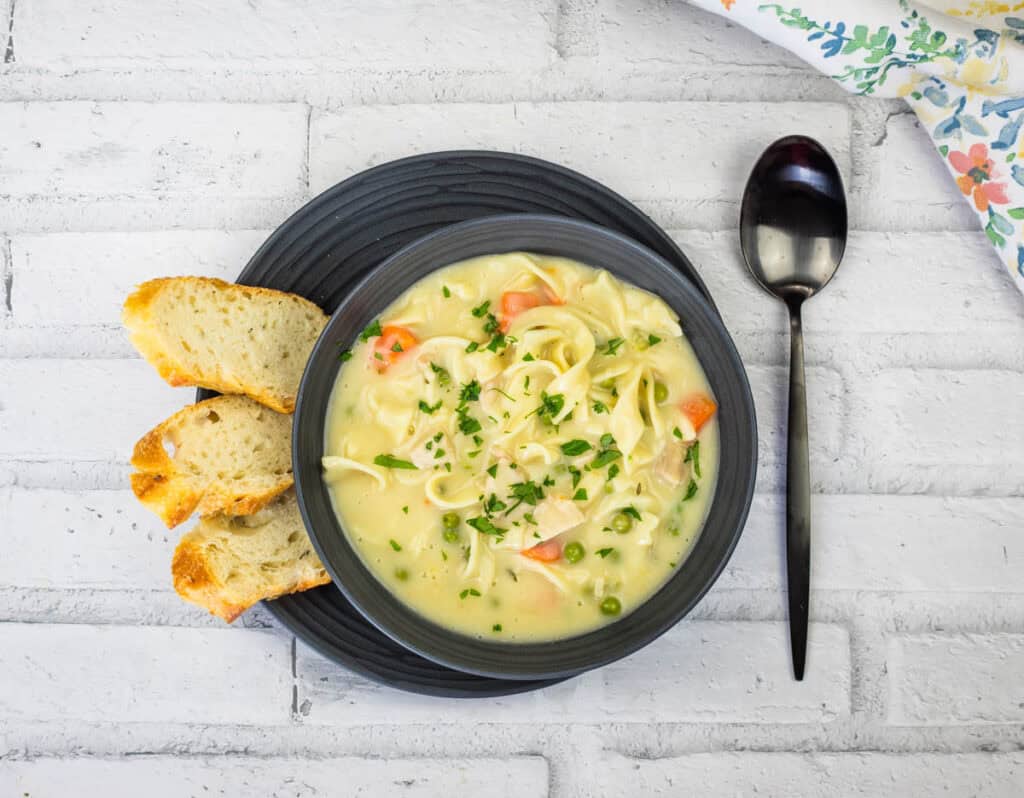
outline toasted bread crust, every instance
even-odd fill
[[[269,300],[273,303],[284,303],[297,307],[321,320],[320,329],[326,324],[327,317],[317,305],[297,295],[266,288],[239,285],[214,278],[196,277],[156,278],[140,285],[124,302],[122,319],[134,346],[166,382],[174,386],[197,386],[230,394],[243,394],[279,412],[294,413],[298,384],[290,385],[283,391],[267,383],[259,383],[260,376],[243,377],[225,373],[218,362],[211,360],[196,368],[191,368],[176,359],[165,340],[165,334],[157,322],[154,307],[163,292],[173,287],[211,288],[236,300],[251,301]],[[306,356],[315,339],[315,335],[313,339],[307,342]],[[199,342],[194,340],[185,343],[199,348]]]
[[[131,488],[140,502],[159,516],[170,529],[187,520],[197,510],[202,514],[250,515],[263,508],[294,485],[291,473],[282,474],[271,484],[256,492],[228,483],[182,472],[163,444],[192,419],[213,412],[225,413],[247,399],[222,396],[203,401],[184,408],[147,433],[136,444],[130,462],[138,471],[130,476]],[[268,442],[286,448],[291,444],[287,440]]]

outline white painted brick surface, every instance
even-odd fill
[[[599,0],[595,14],[597,18],[597,50],[604,59],[632,65],[671,65],[691,68],[696,63],[714,68],[758,67],[776,72],[786,68],[800,70],[804,68],[798,58],[777,48],[754,34],[722,17],[708,15],[701,10],[680,2],[647,2],[643,0]]]
[[[224,724],[271,724],[287,722],[291,708],[290,639],[278,633],[242,630],[1,623],[0,628],[0,716],[8,722],[79,720],[114,722]]]
[[[158,518],[140,505],[129,490],[95,491],[28,490],[19,488],[0,489],[0,517],[3,521],[5,556],[0,559],[0,586],[30,587],[48,589],[96,588],[148,591],[171,588],[170,561],[179,533],[169,532]]]
[[[917,370],[888,370],[869,377],[851,393],[851,429],[865,432],[849,435],[849,447],[863,458],[872,483],[895,487],[906,485],[927,487],[933,480],[944,480],[954,468],[967,489],[983,493],[991,487],[1020,492],[1024,483],[1024,412],[1018,398],[1024,395],[1024,374],[1000,371],[950,371],[921,369]]]
[[[645,795],[681,796],[699,788],[699,794],[736,796],[761,795],[794,798],[880,798],[884,796],[983,796],[987,798],[1016,798],[1024,781],[1024,754],[969,754],[965,755],[923,754],[904,756],[876,753],[812,754],[780,754],[753,752],[731,753],[727,752],[638,761],[610,754],[593,778],[592,796]]]
[[[649,647],[624,660],[568,682],[531,694],[470,702],[403,696],[325,664],[321,658],[300,645],[297,666],[300,711],[306,723],[360,725],[382,716],[406,723],[457,723],[492,720],[507,723],[592,723],[604,721],[643,723],[698,722],[707,721],[760,724],[829,723],[849,713],[849,643],[846,631],[836,626],[813,625],[809,658],[814,666],[801,685],[790,678],[785,627],[777,623],[682,623]]]
[[[108,324],[119,324],[124,300],[137,284],[154,277],[182,275],[204,275],[233,281],[270,231],[230,231],[196,230],[129,233],[69,233],[17,237],[12,241],[13,279],[12,309],[14,322],[21,325],[54,326]]]
[[[146,62],[167,68],[253,66],[308,70],[316,65],[374,70],[463,68],[479,70],[539,68],[553,60],[555,0],[531,0],[510,4],[479,3],[469,0],[411,5],[401,0],[375,2],[371,11],[357,0],[296,5],[283,2],[249,3],[239,0],[211,6],[198,0],[175,0],[155,6],[143,0],[101,0],[70,16],[61,0],[32,0],[18,13],[17,26],[19,61],[29,66],[57,69],[72,67],[129,67]]]
[[[738,203],[750,169],[763,148],[778,136],[801,129],[827,143],[845,171],[849,168],[849,119],[846,107],[836,104],[691,103],[603,102],[525,103],[509,104],[419,105],[351,108],[335,113],[313,113],[310,143],[311,188],[317,192],[362,168],[413,153],[462,148],[496,149],[543,157],[576,169],[641,202],[684,201],[697,205],[715,201]]]
[[[11,197],[79,198],[148,196],[187,198],[261,198],[299,195],[305,191],[305,136],[307,109],[300,105],[251,105],[239,104],[41,102],[0,104],[5,133],[0,153],[0,172],[3,176],[3,196]]]
[[[983,232],[953,233],[883,233],[852,230],[842,265],[827,289],[805,304],[803,314],[805,333],[813,344],[840,334],[924,334],[955,333],[979,336],[1020,335],[1024,330],[1021,299]],[[740,250],[738,232],[732,230],[719,232],[677,231],[672,234],[704,278],[731,331],[789,331],[785,307],[760,288],[749,275]],[[883,284],[890,301],[879,302],[879,284]]]
[[[1024,671],[1024,634],[974,634],[952,635],[930,634],[892,638],[888,645],[887,668],[890,687],[888,721],[894,725],[935,725],[985,723],[1024,723],[1024,685],[1019,675]]]
[[[455,759],[377,759],[352,757],[324,759],[215,757],[195,760],[166,757],[144,757],[127,760],[79,759],[0,763],[0,793],[35,798],[63,798],[68,795],[102,795],[112,798],[134,798],[143,793],[149,798],[180,798],[184,796],[223,796],[227,798],[346,796],[373,798],[431,798],[442,795],[464,796],[482,794],[499,798],[545,798],[548,794],[548,765],[542,757]]]
[[[35,459],[128,461],[135,442],[160,421],[194,400],[194,389],[168,387],[157,375],[154,369],[142,360],[0,360],[0,459]]]
[[[1019,592],[1024,571],[1024,540],[1021,535],[1024,499],[943,498],[926,496],[816,495],[812,497],[812,590],[827,590],[1013,594]],[[779,495],[756,495],[743,536],[723,575],[716,584],[720,589],[758,589],[777,590],[785,588],[785,498]]]

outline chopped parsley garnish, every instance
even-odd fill
[[[451,381],[450,373],[444,368],[432,362],[431,362],[430,366],[432,370],[438,377],[438,384],[442,386],[448,385]]]
[[[374,358],[378,360],[383,361],[384,359],[383,355],[379,352],[374,352]]]
[[[435,443],[440,441],[443,437],[444,433],[443,432],[439,432],[434,435],[432,439]]]
[[[408,505],[402,507],[402,511],[404,514],[408,514],[409,510],[409,509]]]
[[[352,359],[353,355],[350,350],[345,350],[339,354],[339,361],[344,363]]]
[[[480,422],[474,418],[467,415],[467,407],[462,407],[457,410],[458,416],[458,425],[460,430],[463,434],[470,435],[479,432],[482,428]]]
[[[446,286],[442,286],[442,293],[445,298],[449,298],[451,297],[451,293],[449,288],[445,285]]]
[[[692,478],[688,485],[686,492],[681,501],[685,502],[691,499],[695,496],[698,491],[698,485]]]
[[[495,387],[494,390],[510,401],[514,402],[516,401],[513,397],[503,390],[499,388]],[[506,416],[507,418],[507,413]]]
[[[485,300],[482,304],[472,309],[471,312],[474,317],[480,318],[484,316],[487,312],[490,306],[490,300]]]
[[[560,394],[550,395],[542,391],[542,404],[531,413],[535,413],[540,417],[547,417],[551,419],[558,415],[564,407],[564,395]]]
[[[523,356],[522,360],[525,362],[531,362],[535,360],[535,358],[531,353],[527,353]]]
[[[480,383],[475,379],[470,382],[462,385],[459,397],[460,402],[464,402],[475,401],[479,399],[481,388]]]
[[[444,450],[439,447],[435,452],[434,455],[434,459],[438,459],[442,458],[445,454],[445,450]]]
[[[545,487],[550,487],[555,485],[555,480],[549,475],[545,475],[542,485]]]
[[[496,526],[493,523],[489,518],[482,516],[468,519],[466,523],[481,533],[499,536],[503,536],[507,530]]]
[[[483,438],[478,435],[474,434],[473,437],[474,444],[477,446],[481,446],[483,442]]]
[[[449,462],[445,462],[444,464],[445,470],[449,473],[451,472],[452,468],[451,463]]]
[[[524,513],[523,518],[526,522],[533,525],[538,525],[532,512]]]
[[[649,334],[647,341],[649,346],[653,346],[661,342],[661,338],[653,334]]]
[[[590,464],[590,468],[595,469],[601,468],[618,459],[622,456],[621,452],[614,448],[615,440],[613,436],[609,433],[604,433],[600,439],[601,450]]]
[[[581,439],[574,439],[562,444],[561,445],[561,450],[564,455],[569,456],[577,456],[586,452],[593,448],[589,442]]]
[[[608,340],[606,344],[606,348],[603,350],[602,354],[609,356],[613,356],[617,354],[619,348],[625,343],[625,339],[619,337],[615,337]]]
[[[600,437],[599,442],[602,448],[608,448],[614,445],[615,441],[614,436],[609,433],[605,433]]]
[[[578,485],[582,477],[582,473],[577,467],[573,466],[569,466],[568,470],[572,477],[572,487],[575,489]]]
[[[511,493],[509,498],[514,501],[505,514],[507,515],[517,508],[520,504],[525,503],[531,506],[536,506],[539,500],[544,498],[543,488],[532,481],[510,484]]]
[[[502,625],[499,623],[497,623],[492,626],[492,631],[495,632],[501,632],[502,630]]]
[[[596,552],[600,557],[605,558],[610,555],[614,551],[614,547],[608,547],[600,549]]]
[[[478,449],[473,451],[467,452],[467,457],[471,459],[477,457],[480,453],[481,455],[481,450]]]
[[[672,432],[675,437],[679,439],[682,439],[683,437],[682,433],[678,426],[677,426],[673,428]]]
[[[491,516],[495,513],[499,512],[507,507],[506,503],[499,499],[497,497],[493,492],[488,498],[484,504],[485,513],[489,516]]]
[[[572,498],[573,501],[587,501],[588,497],[586,489],[580,487],[575,493]]]
[[[599,401],[595,401],[593,405],[593,410],[596,414],[609,413],[607,406],[603,402]]]
[[[620,471],[618,464],[612,464],[609,468],[607,473],[607,477],[606,481],[610,481],[618,475]]]
[[[497,352],[499,348],[505,348],[508,344],[508,340],[504,333],[498,332],[487,345],[486,349],[492,352]]]
[[[417,466],[411,462],[397,458],[389,454],[379,454],[374,459],[374,464],[387,468],[413,470],[418,470]]]
[[[393,539],[389,539],[389,543],[392,549],[397,552],[402,550],[402,546],[398,542]]]
[[[479,342],[472,341],[466,346],[465,351],[467,353],[473,353],[479,349]]]
[[[702,478],[699,454],[700,456],[700,443],[698,439],[688,448],[687,453],[684,459],[684,462],[692,462],[694,472],[697,478]]]
[[[498,463],[495,463],[486,469],[486,471],[492,478],[496,478],[496,475],[498,467]]]
[[[423,400],[419,400],[418,406],[421,411],[427,414],[432,414],[436,412],[441,406],[442,403],[440,399],[433,405],[429,405]]]
[[[487,334],[491,334],[497,331],[500,326],[498,320],[494,314],[488,313],[486,321],[483,330]]]
[[[381,326],[379,320],[374,320],[373,322],[366,326],[359,336],[360,342],[366,342],[372,337],[376,337],[381,336],[382,332]]]
[[[392,346],[390,351],[399,353],[404,352],[404,350],[400,342],[396,340]]]
[[[480,597],[481,593],[477,589],[473,588],[464,589],[459,593],[460,599],[464,599],[468,596]]]
[[[633,518],[638,521],[642,520],[641,515],[637,509],[631,505],[620,509],[622,510],[619,511]]]

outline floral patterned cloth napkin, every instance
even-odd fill
[[[855,94],[906,99],[928,132],[966,200],[972,204],[986,233],[1007,266],[1018,288],[1024,293],[1024,71],[1024,2],[983,0],[799,0],[771,4],[761,0],[689,0],[693,4],[726,17],[793,52]]]

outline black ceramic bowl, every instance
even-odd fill
[[[388,258],[343,300],[316,344],[300,385],[293,432],[293,465],[300,509],[316,550],[337,586],[371,623],[411,650],[438,663],[470,673],[505,679],[561,678],[625,657],[658,637],[688,613],[715,581],[730,557],[743,528],[754,489],[757,449],[754,407],[743,365],[721,320],[696,287],[659,256],[630,239],[597,226],[560,217],[522,214],[490,217],[457,224],[425,236]],[[719,405],[720,463],[716,489],[706,523],[687,559],[651,598],[619,620],[582,635],[548,642],[515,643],[478,639],[453,631],[426,619],[395,596],[366,567],[341,528],[321,473],[327,407],[339,368],[338,353],[349,348],[362,329],[415,282],[439,268],[474,256],[523,250],[567,257],[607,271],[662,298],[679,314],[684,332],[702,365]]]

